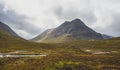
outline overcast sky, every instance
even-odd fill
[[[107,34],[113,36],[120,36],[120,0],[0,0],[0,20],[8,25],[19,35],[23,37],[24,38],[28,39],[32,38],[36,36],[45,30],[50,28],[54,28],[58,26],[64,22],[64,21],[68,21],[72,20],[76,18],[80,18],[84,23],[96,31],[100,33]]]

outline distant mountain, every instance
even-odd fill
[[[102,34],[102,37],[105,39],[109,39],[114,37],[108,35]]]
[[[61,42],[73,40],[90,40],[95,39],[96,40],[103,39],[102,34],[96,32],[87,26],[79,19],[75,19],[75,20],[70,21],[72,22],[66,21],[64,23],[58,27],[54,29],[51,29],[47,30],[40,35],[33,39],[32,40],[32,41],[43,42]]]
[[[120,40],[120,37],[114,37],[109,39],[107,40]]]
[[[0,30],[2,30],[14,36],[18,36],[9,26],[1,22],[0,23]]]

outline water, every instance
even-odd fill
[[[92,54],[109,54],[111,52],[95,52]]]
[[[43,55],[39,54],[41,55],[37,54],[38,55],[32,54],[23,54],[25,55],[21,54],[0,54],[0,58],[7,57],[43,57],[47,55]]]

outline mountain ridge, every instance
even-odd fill
[[[31,40],[33,41],[42,42],[46,42],[44,41],[48,42],[46,41],[52,42],[53,40],[56,41],[60,40],[63,41],[67,40],[65,41],[74,40],[87,40],[94,39],[99,40],[103,39],[102,34],[98,33],[84,24],[84,22],[77,18],[78,19],[71,20],[73,21],[65,21],[64,23],[57,27],[49,31],[50,30],[47,30],[33,39]],[[44,38],[41,38],[42,37]]]
[[[0,30],[2,30],[14,36],[20,37],[9,27],[9,26],[0,21]]]

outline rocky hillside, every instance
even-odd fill
[[[54,29],[51,29],[47,30],[40,35],[33,39],[32,40],[32,41],[43,42],[60,42],[74,40],[94,40],[92,39],[98,40],[103,39],[102,34],[96,32],[87,26],[79,19],[77,19],[70,21],[71,22],[67,21],[66,21],[61,25]]]

